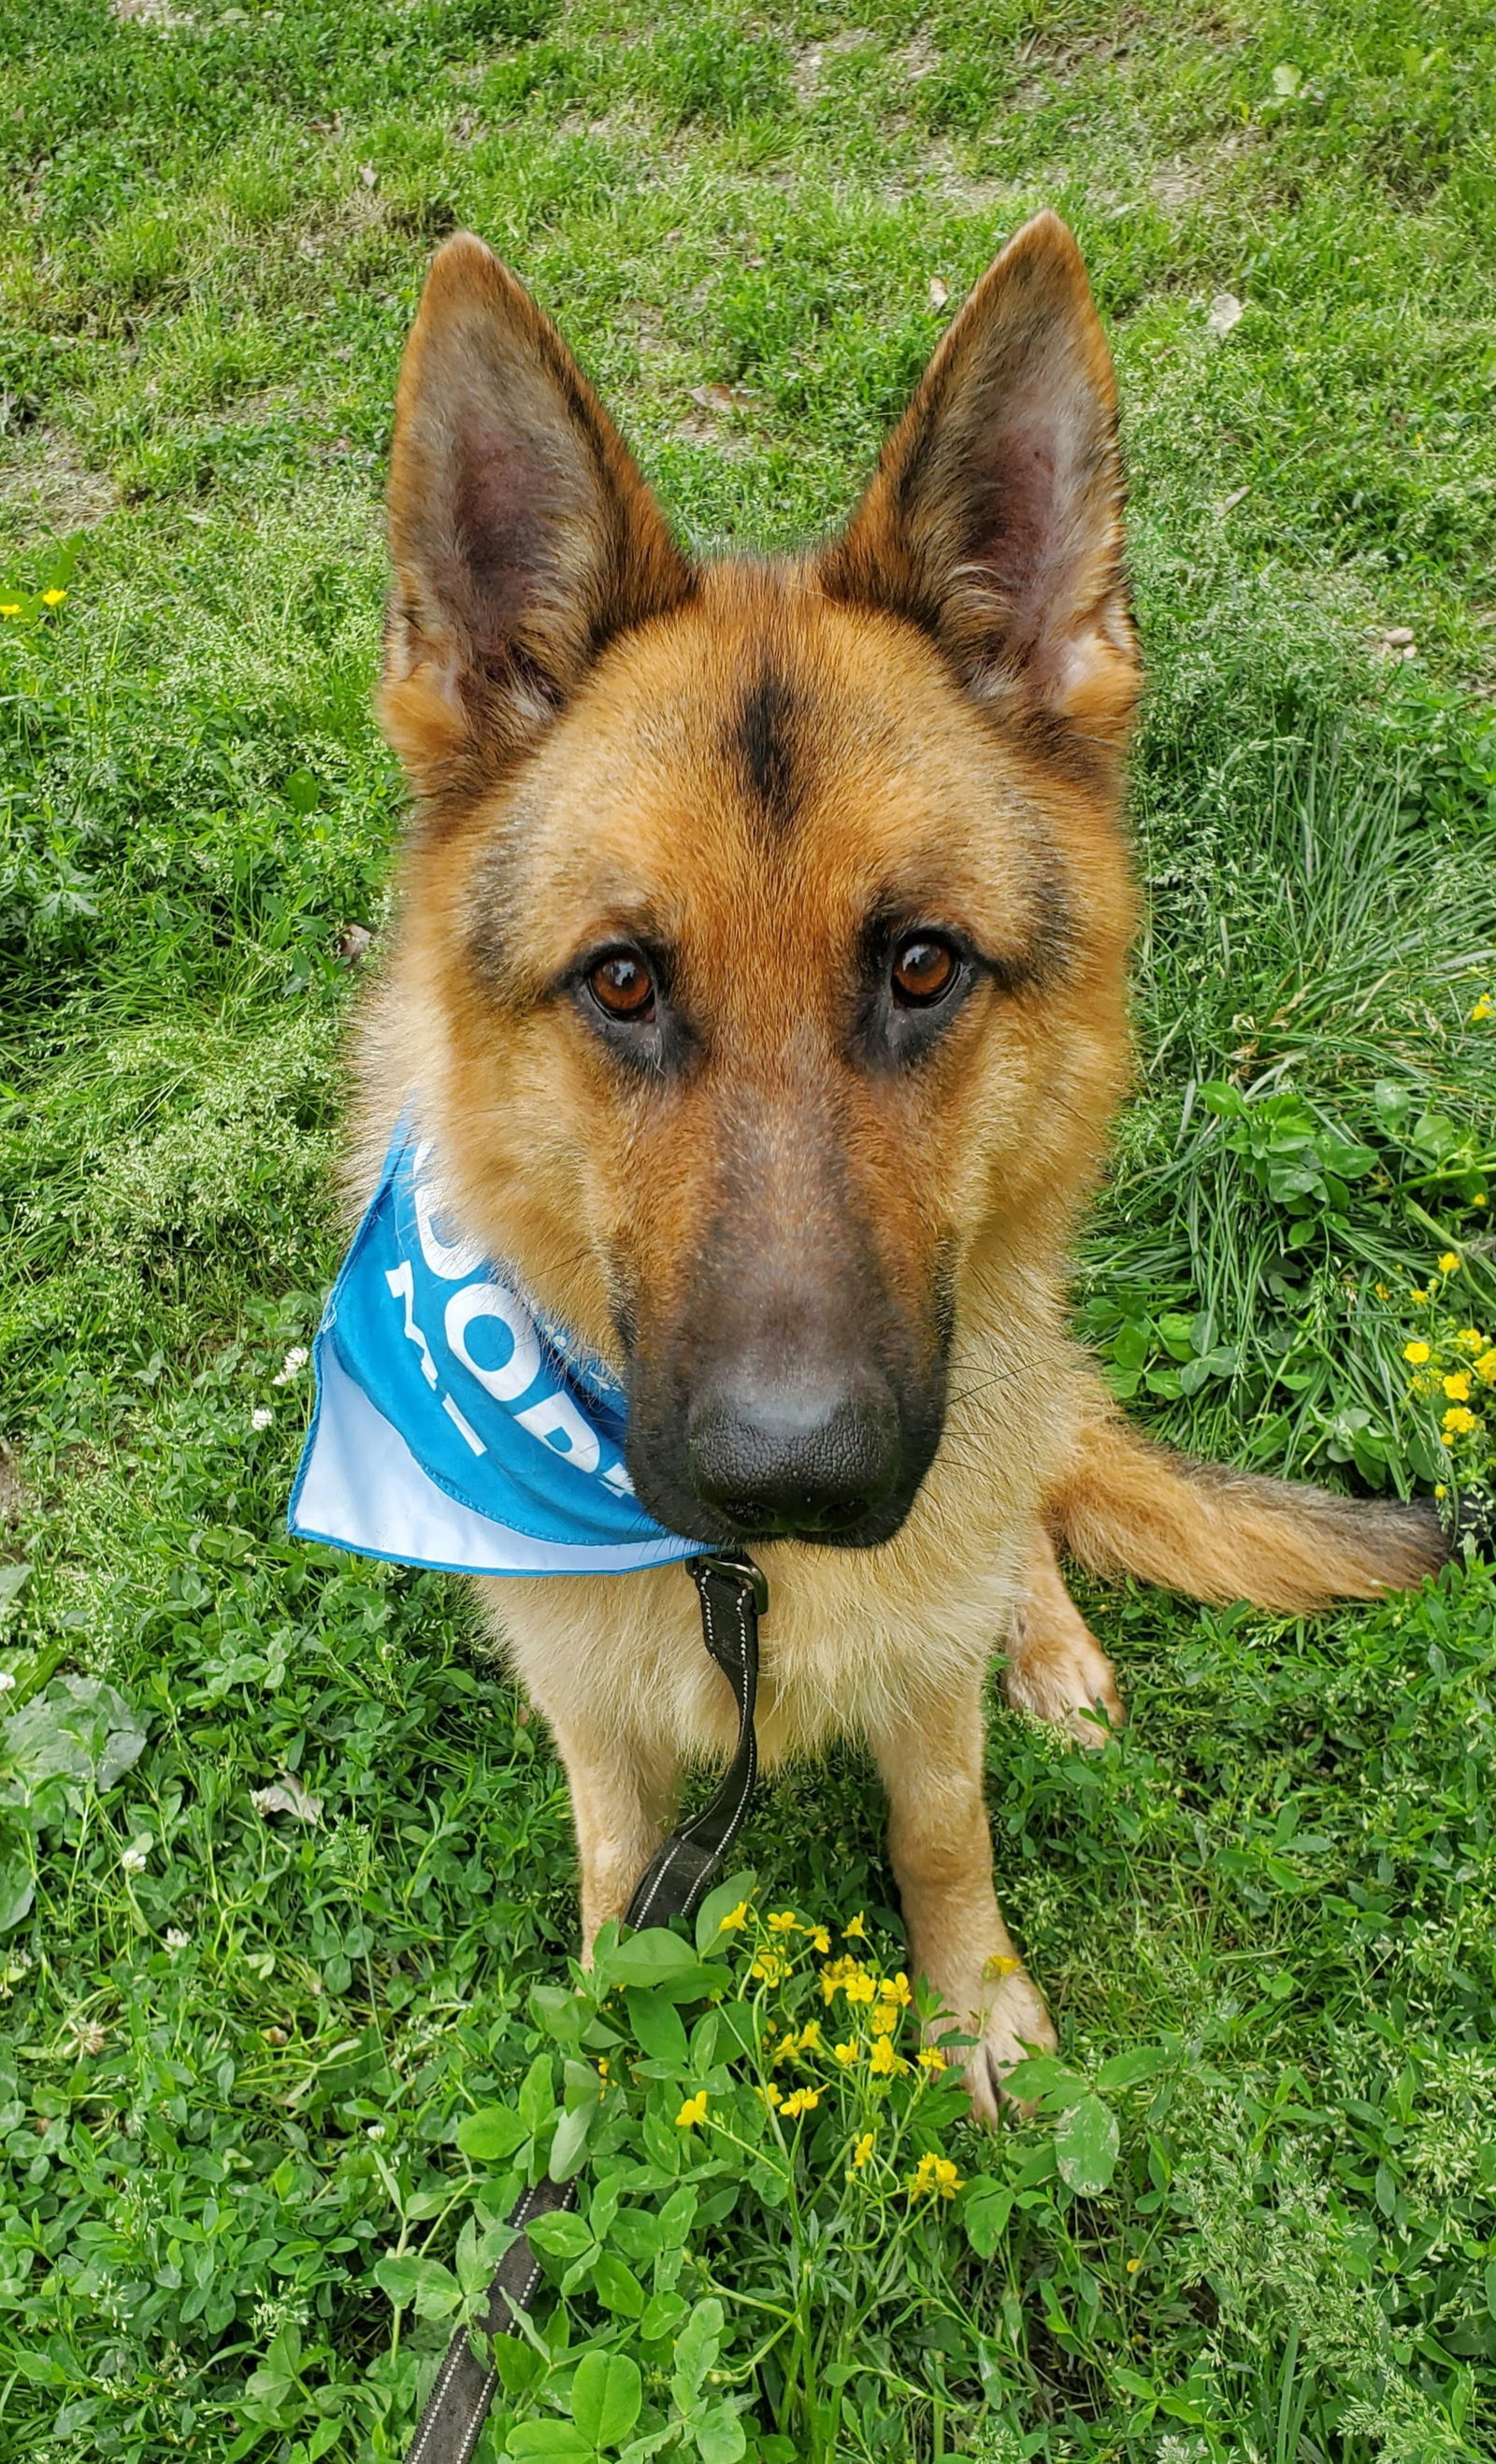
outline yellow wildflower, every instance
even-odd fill
[[[1474,1196],[1469,1202],[1475,1207],[1485,1207],[1488,1202],[1486,1195],[1484,1191]]]
[[[783,1934],[798,1930],[799,1926],[797,1918],[791,1909],[769,1913],[767,1920],[769,1929],[773,1932]]]
[[[860,1972],[859,1964],[849,1957],[845,1956],[828,1964],[821,1970],[820,1983],[824,2000],[828,2006],[838,1991],[844,1989],[849,1979]]]
[[[1022,1970],[1022,1961],[1016,1956],[993,1954],[984,1962],[983,1976],[990,1980],[1000,1980]]]
[[[1379,1282],[1375,1285],[1375,1297],[1379,1300],[1385,1302],[1391,1298],[1390,1289],[1383,1284]]]
[[[843,1930],[844,1938],[864,1941],[868,1940],[863,1915],[859,1911]]]
[[[1131,2275],[1135,2275],[1140,2269],[1143,2261],[1138,2257],[1134,2256],[1129,2258],[1126,2263],[1127,2272]]]
[[[872,2075],[879,2077],[892,2076],[899,2066],[891,2039],[886,2036],[879,2036],[871,2048],[869,2065]]]
[[[41,593],[42,604],[50,607],[54,607],[59,605],[65,600],[67,593],[64,588],[54,586]]]
[[[718,1931],[740,1929],[746,1925],[748,1914],[748,1904],[746,1901],[739,1901],[735,1907],[722,1917],[719,1923]]]
[[[1444,1375],[1442,1382],[1442,1391],[1449,1400],[1457,1402],[1468,1401],[1471,1391],[1469,1376],[1463,1371]]]
[[[853,1974],[846,1979],[844,1989],[848,2004],[870,2003],[874,1998],[877,1989],[877,1980],[868,1969],[858,1968]]]
[[[798,2051],[802,2055],[824,2050],[822,2036],[821,2023],[813,2018],[805,2024],[800,2035]]]
[[[0,616],[10,618],[20,615],[23,611],[22,603],[16,602],[5,602],[0,604]]]
[[[788,1971],[788,1962],[771,1948],[764,1948],[750,1967],[749,1975],[772,1985],[781,1981]]]
[[[1429,1296],[1426,1288],[1411,1287],[1411,1299],[1418,1304],[1426,1304]]]
[[[857,2059],[859,2048],[854,2040],[847,2040],[836,2045],[833,2049],[835,2059],[844,2066],[849,2065]]]
[[[1479,1425],[1477,1416],[1464,1407],[1456,1405],[1443,1415],[1442,1426],[1447,1438],[1470,1435]]]
[[[869,2130],[861,2135],[854,2144],[852,2151],[852,2164],[854,2168],[861,2169],[869,2162],[873,2151],[875,2134]]]
[[[891,2035],[896,2030],[899,2014],[897,2006],[887,2002],[881,2002],[870,2012],[869,2025],[873,2035],[881,2036]]]
[[[1431,1355],[1431,1348],[1427,1342],[1419,1340],[1413,1340],[1404,1345],[1402,1357],[1409,1362],[1419,1365],[1428,1361]]]
[[[926,2047],[921,2049],[916,2057],[920,2067],[926,2071],[933,2074],[943,2072],[947,2066],[946,2057],[942,2050],[937,2047]]]
[[[773,2054],[773,2061],[777,2065],[781,2061],[793,2057],[799,2049],[799,2039],[793,2031],[786,2031],[780,2040]]]
[[[1444,1483],[1436,1484],[1433,1494],[1435,1499],[1441,1501],[1446,1497],[1448,1493],[1447,1486]]]
[[[956,2166],[951,2160],[927,2153],[921,2158],[914,2173],[908,2178],[907,2187],[913,2196],[935,2192],[947,2199],[952,2199],[964,2185]]]
[[[817,1925],[804,1928],[813,1950],[825,1956],[830,1949],[830,1937],[825,1925]]]
[[[1461,1262],[1457,1253],[1450,1251],[1441,1255],[1438,1261],[1438,1269],[1442,1276],[1454,1273],[1459,1267]]]
[[[1485,1338],[1480,1331],[1472,1327],[1467,1327],[1457,1333],[1455,1340],[1460,1348],[1473,1354],[1479,1354],[1485,1347]]]
[[[801,2088],[782,2100],[780,2109],[783,2118],[796,2118],[816,2108],[820,2100],[819,2091],[811,2088]]]
[[[1493,1007],[1492,1000],[1490,994],[1483,994],[1477,1001],[1469,1014],[1470,1023],[1479,1023],[1491,1016]]]
[[[908,2008],[913,1998],[912,1991],[906,1974],[899,1970],[893,1977],[882,1979],[879,1990],[881,1997],[892,2001],[901,2008]]]
[[[759,2086],[757,2092],[767,2106],[778,2107],[782,2101],[782,2093],[776,2083],[770,2082],[764,2085]]]
[[[701,2090],[685,2101],[675,2118],[676,2126],[680,2128],[693,2128],[704,2123],[707,2114],[708,2095],[706,2090]]]
[[[1492,1347],[1474,1361],[1475,1372],[1483,1383],[1489,1384],[1496,1383],[1496,1347]]]

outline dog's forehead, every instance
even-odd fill
[[[823,929],[882,898],[913,906],[1002,895],[1030,874],[1045,830],[1024,761],[1005,750],[954,685],[932,648],[907,624],[831,604],[794,575],[734,572],[712,574],[698,603],[616,646],[521,791],[523,860],[532,884],[572,908],[642,906],[689,912],[685,923],[735,911],[741,925],[781,914],[800,893],[813,894]]]

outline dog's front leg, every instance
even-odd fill
[[[1006,1657],[1005,1693],[1009,1703],[1065,1729],[1077,1742],[1093,1751],[1125,1724],[1126,1714],[1116,1690],[1113,1667],[1075,1606],[1060,1570],[1051,1539],[1040,1529],[1015,1602]]]
[[[872,1736],[872,1744],[890,1798],[890,1853],[905,1917],[911,1972],[923,1976],[956,2020],[978,2038],[965,2065],[967,2082],[977,2112],[994,2122],[1004,2075],[1029,2048],[1054,2049],[1057,2039],[1044,2001],[1022,1965],[995,1896],[990,1833],[984,1796],[984,1733],[979,1679],[966,1688]]]
[[[589,1961],[597,1930],[608,1918],[621,1918],[648,1863],[661,1844],[672,1819],[679,1771],[678,1760],[657,1744],[572,1721],[562,1726],[552,1720],[553,1733],[566,1771],[580,1855],[583,1959]]]

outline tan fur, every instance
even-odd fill
[[[1440,1558],[1439,1529],[1428,1507],[1359,1503],[1314,1487],[1236,1473],[1148,1442],[1124,1423],[1097,1392],[1089,1414],[1077,1420],[1067,1463],[1046,1493],[1046,1517],[1071,1553],[1092,1572],[1109,1576],[1125,1572],[1213,1602],[1245,1597],[1269,1610],[1311,1612],[1337,1598],[1370,1598],[1417,1583]]]
[[[1138,671],[1120,574],[1120,495],[1110,360],[1072,239],[1047,215],[1014,239],[951,328],[843,538],[803,563],[688,566],[615,432],[551,325],[477,240],[451,241],[436,259],[401,378],[389,502],[395,580],[382,708],[418,799],[394,951],[363,1028],[363,1155],[370,1165],[412,1097],[442,1154],[455,1219],[607,1359],[650,1367],[687,1321],[705,1246],[728,1229],[765,1278],[767,1322],[813,1323],[797,1261],[837,1259],[838,1205],[869,1228],[866,1271],[912,1343],[929,1346],[942,1277],[954,1302],[944,1431],[902,1529],[872,1548],[768,1542],[760,1744],[768,1763],[847,1733],[867,1740],[890,1788],[891,1849],[917,1967],[980,2039],[969,2078],[983,2112],[1023,2046],[1054,2039],[995,1901],[982,1782],[982,1687],[995,1646],[1007,1639],[1009,1698],[1096,1744],[1124,1717],[1108,1662],[1064,1590],[1054,1542],[1094,1566],[1289,1607],[1415,1579],[1440,1553],[1426,1526],[1270,1484],[1209,1476],[1130,1436],[1067,1331],[1067,1250],[1128,1074],[1125,965],[1134,909],[1119,796]],[[701,1646],[693,1587],[673,1568],[621,1577],[509,1579],[480,1585],[490,1628],[556,1733],[577,1808],[584,1940],[622,1906],[668,1821],[682,1764],[730,1749],[734,1706]],[[879,901],[968,934],[995,965],[916,1069],[862,1068],[847,1059],[857,954]],[[565,988],[580,953],[635,938],[667,945],[698,1039],[691,1067],[652,1080],[620,1069]],[[768,674],[783,738],[757,801],[743,769],[741,710]]]
[[[1113,1669],[1069,1596],[1048,1533],[1039,1535],[1015,1600],[1007,1644],[1005,1688],[1009,1704],[1066,1729],[1077,1743],[1093,1749],[1104,1745],[1109,1734],[1125,1724],[1126,1714],[1116,1689]]]

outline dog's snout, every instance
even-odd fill
[[[630,1362],[628,1471],[641,1506],[664,1529],[714,1546],[782,1538],[840,1549],[879,1547],[900,1530],[940,1441],[945,1401],[945,1331],[931,1282],[921,1293],[911,1261],[895,1275],[871,1233],[872,1192],[853,1181],[839,1114],[799,1076],[789,1098],[739,1097],[718,1139],[716,1203],[705,1207],[692,1271],[644,1317]]]
[[[838,1381],[825,1379],[794,1387],[737,1375],[713,1384],[693,1398],[687,1425],[687,1474],[702,1507],[724,1517],[744,1536],[830,1535],[863,1523],[888,1498],[900,1474],[900,1425],[895,1398],[885,1378],[864,1368]]]

